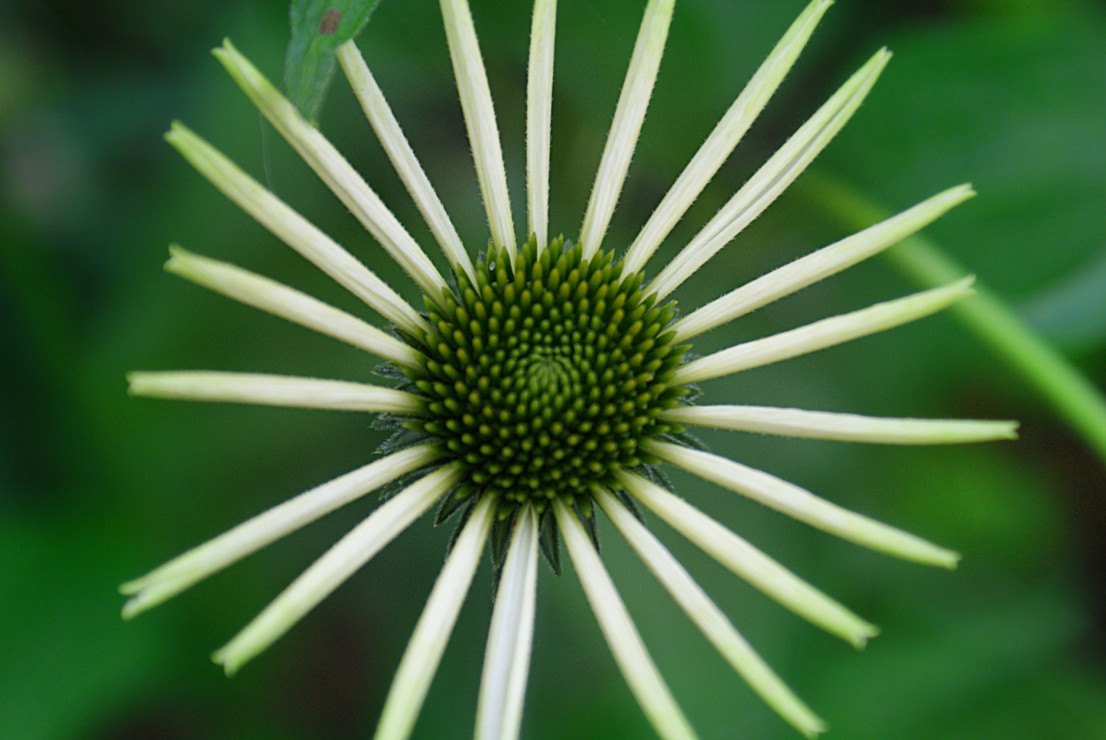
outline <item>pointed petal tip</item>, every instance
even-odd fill
[[[253,67],[244,56],[231,42],[229,38],[224,38],[222,45],[211,50],[213,55],[232,75],[236,75]]]
[[[188,127],[181,121],[175,118],[170,124],[169,128],[164,135],[164,139],[171,144],[176,146],[176,142],[181,136],[189,131]]]
[[[962,292],[965,297],[975,294],[974,285],[976,278],[975,274],[970,274],[948,285],[950,292]]]
[[[894,55],[887,47],[883,47],[868,60],[865,66],[867,68],[861,79],[862,84],[867,84],[869,91],[874,85],[885,69]]]
[[[976,294],[974,287],[976,276],[972,274],[942,285],[920,292],[908,297],[925,296],[933,299],[941,304],[941,310]]]
[[[128,395],[145,397],[154,395],[151,389],[150,381],[151,377],[159,374],[155,372],[134,371],[124,375],[128,385],[127,390]]]
[[[187,261],[189,257],[194,256],[177,243],[171,243],[168,248],[169,257],[163,265],[163,269],[171,273],[175,273],[180,267],[182,262]]]
[[[241,668],[251,658],[233,654],[231,648],[231,643],[229,643],[211,654],[211,660],[222,668],[225,675],[229,678],[234,677]]]
[[[893,54],[889,48],[885,46],[875,52],[853,75],[852,79],[858,82],[867,77],[878,77],[891,59]]]
[[[954,207],[974,197],[978,194],[972,183],[961,183],[945,190],[932,197],[929,201],[937,201],[944,203],[951,200],[951,204],[946,206],[944,211],[950,210]]]
[[[118,586],[118,592],[123,595],[128,596],[132,596],[142,590],[145,585],[145,577],[141,578],[135,579],[123,583]]]
[[[135,594],[125,602],[121,610],[121,618],[126,621],[129,621],[148,610],[154,605],[147,602],[143,599],[141,593],[134,591],[123,591],[132,584],[122,584],[119,588],[120,592],[128,595]]]
[[[852,637],[849,641],[858,651],[866,648],[868,641],[880,635],[880,629],[875,625],[868,623],[864,623]]]
[[[989,420],[983,421],[967,420],[953,422],[976,428],[970,436],[966,435],[964,437],[947,440],[953,442],[970,443],[999,441],[1018,440],[1020,423],[1015,420]]]
[[[225,654],[225,648],[217,651],[210,656],[212,661],[223,669],[225,675],[229,678],[234,676],[240,666],[230,662]]]
[[[162,138],[191,162],[193,156],[210,156],[206,149],[211,149],[209,145],[182,121],[174,120]]]
[[[814,15],[816,22],[830,7],[835,4],[835,0],[812,0],[800,14],[800,18],[804,15]]]
[[[141,376],[144,374],[140,372],[130,372],[125,375],[125,379],[128,385],[127,390],[128,395],[141,395],[140,389],[135,387],[141,385]]]
[[[827,723],[819,717],[814,716],[810,718],[809,722],[801,726],[794,725],[802,735],[810,740],[814,740],[830,730]],[[832,0],[828,1],[832,4]]]

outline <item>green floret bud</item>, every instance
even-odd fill
[[[639,448],[646,439],[671,431],[656,418],[683,390],[670,385],[667,375],[682,362],[686,347],[672,345],[675,304],[656,305],[655,295],[642,287],[642,274],[623,277],[612,253],[601,253],[586,261],[580,248],[558,238],[539,254],[533,239],[519,250],[513,271],[505,251],[493,247],[475,264],[475,284],[461,273],[455,290],[437,302],[425,302],[430,333],[413,339],[427,359],[420,368],[405,370],[414,392],[425,397],[428,416],[407,423],[412,430],[437,439],[442,450],[466,471],[451,502],[494,494],[504,516],[527,501],[543,511],[553,498],[566,499],[582,510],[589,508],[593,485],[617,488],[614,472],[640,466],[647,457]]]

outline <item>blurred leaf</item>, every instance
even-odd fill
[[[173,648],[154,624],[126,627],[119,617],[115,586],[127,569],[122,564],[126,549],[115,546],[120,537],[109,517],[89,516],[73,521],[53,520],[48,528],[24,518],[0,520],[0,563],[4,563],[4,576],[0,581],[0,602],[14,607],[0,625],[0,685],[4,686],[4,701],[0,703],[0,738],[45,740],[79,737],[90,726],[100,722],[121,703],[140,702]],[[101,492],[84,488],[79,493],[92,499]]]
[[[943,240],[955,258],[1006,297],[1028,297],[1086,264],[1106,243],[1106,225],[1100,205],[1106,201],[1106,148],[1103,144],[1103,122],[1106,118],[1106,18],[1099,3],[1059,3],[1048,13],[999,13],[940,24],[917,25],[877,41],[886,43],[896,54],[871,97],[826,153],[822,161],[892,207],[904,207],[957,182],[972,181],[981,196],[933,226],[931,233],[957,235]]]
[[[1039,332],[1073,353],[1086,354],[1101,348],[1106,342],[1106,250],[1095,259],[1082,268],[1071,272],[1067,276],[1026,303],[1021,310],[1025,320]]]
[[[368,21],[380,0],[292,0],[290,11],[291,36],[286,56],[284,85],[290,99],[310,121],[316,120],[335,68],[334,54],[338,46],[356,36]]]
[[[862,659],[821,665],[818,685],[810,700],[814,706],[850,707],[849,712],[831,716],[834,731],[847,738],[949,737],[969,723],[987,728],[1004,727],[999,733],[988,730],[969,735],[974,738],[1011,738],[1001,719],[1011,708],[995,702],[997,692],[1007,696],[1010,690],[1030,687],[1035,700],[1022,704],[1024,722],[1017,738],[1053,737],[1042,730],[1062,718],[1040,715],[1042,689],[1048,685],[1046,670],[1071,653],[1090,626],[1079,610],[1078,598],[1061,587],[1043,586],[1038,591],[1021,593],[994,603],[982,603],[970,614],[959,603],[947,626],[933,633],[908,636],[890,631],[869,646]],[[934,604],[935,614],[944,607]]]

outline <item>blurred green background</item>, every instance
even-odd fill
[[[382,439],[361,415],[128,399],[123,375],[133,369],[226,369],[370,379],[373,363],[354,350],[177,280],[160,270],[170,242],[274,277],[366,316],[356,302],[226,201],[160,139],[172,118],[183,119],[413,298],[413,287],[251,107],[206,51],[228,36],[270,76],[279,80],[287,34],[286,6],[273,1],[65,3],[53,0],[0,5],[0,738],[350,738],[370,736],[393,672],[441,562],[448,531],[420,521],[241,674],[228,681],[207,657],[373,505],[371,495],[128,624],[120,620],[116,586],[276,502],[365,462]],[[832,738],[1106,738],[1106,468],[1017,374],[948,315],[705,386],[704,401],[766,403],[873,414],[1021,419],[1021,441],[955,448],[902,449],[709,433],[711,448],[965,553],[957,573],[923,569],[844,544],[687,476],[674,477],[679,492],[884,629],[861,655],[771,603],[656,522],[656,529],[758,649],[830,725]],[[873,94],[816,166],[899,211],[952,184],[972,180],[981,194],[928,231],[1102,387],[1106,378],[1106,3],[1054,0],[838,0],[774,102],[661,251],[669,257],[850,72],[884,43],[897,54]],[[804,2],[799,0],[680,0],[654,99],[607,244],[626,243]],[[462,235],[474,252],[487,238],[436,2],[384,0],[359,42]],[[563,1],[559,17],[553,136],[552,229],[575,236],[640,17],[638,0]],[[610,657],[571,570],[559,579],[543,566],[524,737],[621,738],[653,736]],[[703,738],[797,738],[731,672],[608,527],[602,555],[673,691]],[[847,233],[794,192],[782,199],[677,294],[685,309]],[[527,2],[472,0],[499,116],[517,221],[523,223],[523,98],[529,17]],[[487,564],[478,575],[416,729],[416,737],[455,738],[470,733],[491,599]],[[695,349],[708,350],[906,293],[915,287],[878,258],[713,333]],[[434,256],[431,239],[339,76],[320,124]]]

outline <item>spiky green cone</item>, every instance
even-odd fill
[[[588,513],[593,485],[617,489],[616,471],[633,469],[657,460],[641,449],[643,441],[683,430],[658,418],[662,411],[675,407],[688,388],[672,383],[674,369],[682,363],[687,346],[674,344],[675,303],[657,305],[655,294],[643,288],[641,272],[621,278],[622,268],[609,251],[584,260],[582,249],[559,238],[539,252],[533,239],[521,248],[512,270],[506,252],[493,246],[476,264],[475,285],[463,272],[439,302],[426,301],[430,331],[409,339],[428,358],[420,367],[403,371],[417,393],[425,397],[427,417],[406,422],[408,428],[435,439],[446,455],[464,468],[463,481],[447,497],[439,518],[486,494],[497,498],[500,521],[510,518],[519,505],[530,502],[542,513],[556,496]]]

